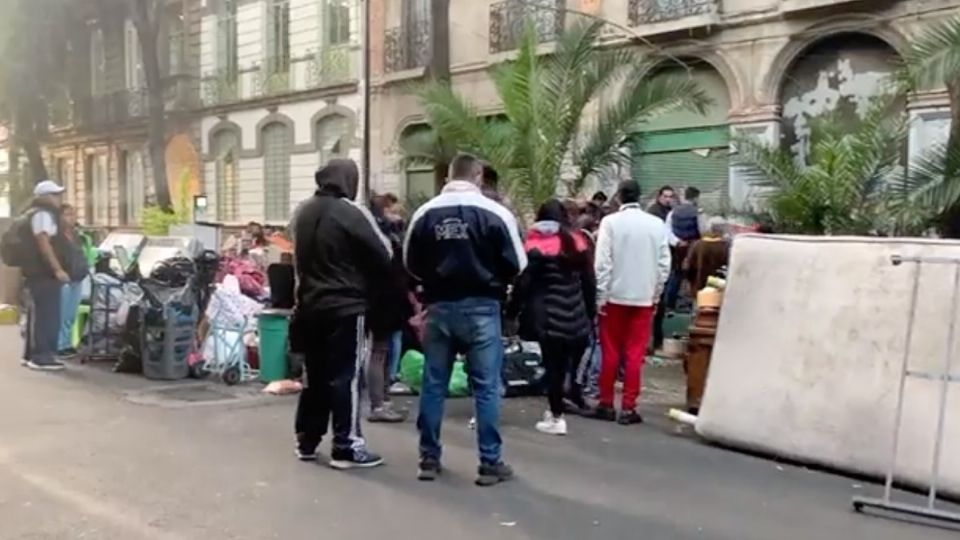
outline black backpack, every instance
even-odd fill
[[[37,250],[31,234],[26,234],[31,226],[31,221],[34,211],[31,210],[16,218],[7,230],[0,236],[0,258],[6,266],[20,268],[30,263]]]

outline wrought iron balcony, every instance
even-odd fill
[[[629,0],[628,13],[628,18],[631,26],[637,26],[645,24],[651,24],[680,19],[687,17],[715,13],[717,0]]]
[[[291,90],[291,58],[287,57],[268,57],[261,66],[254,79],[255,94],[261,96],[280,94]]]
[[[220,70],[210,75],[205,77],[201,80],[202,94],[202,98],[204,106],[214,106],[229,103],[237,100],[240,96],[240,92],[239,77],[237,73],[232,73],[228,70]]]
[[[352,81],[359,78],[354,46],[349,44],[326,47],[315,53],[308,66],[308,86],[316,87]]]
[[[553,41],[564,30],[566,0],[532,0],[528,1],[507,0],[490,5],[489,45],[491,53],[498,53],[512,50],[517,48],[529,21],[536,31],[540,43]]]
[[[146,89],[136,89],[119,91],[97,96],[90,96],[75,100],[72,118],[75,127],[92,127],[97,128],[145,119],[149,112],[149,97]]]
[[[430,56],[430,27],[428,21],[422,21],[409,26],[393,28],[386,31],[384,45],[384,70],[388,73],[424,67],[428,64]]]

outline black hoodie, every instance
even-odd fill
[[[295,256],[298,279],[297,300],[298,315],[332,317],[362,314],[366,311],[377,281],[390,273],[392,252],[389,241],[382,235],[369,211],[352,201],[357,193],[359,178],[358,169],[352,160],[330,160],[330,163],[315,174],[318,191],[298,209],[294,225]]]

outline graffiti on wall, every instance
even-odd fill
[[[835,111],[843,118],[849,118],[851,122],[865,114],[869,107],[871,98],[884,93],[896,64],[896,52],[884,42],[871,36],[855,34],[845,34],[829,38],[814,45],[798,58],[788,73],[781,92],[783,125],[782,130],[782,142],[802,160],[806,158],[812,120],[821,115]]]

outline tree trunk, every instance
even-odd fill
[[[26,137],[20,139],[19,143],[28,160],[30,171],[30,176],[29,180],[31,184],[35,184],[43,180],[49,179],[48,173],[43,156],[40,144],[35,137]]]
[[[158,52],[158,42],[159,28],[164,0],[131,0],[133,19],[140,43],[149,104],[148,127],[148,142],[155,192],[158,206],[165,211],[169,212],[173,210],[166,168],[166,137],[165,96]]]
[[[21,149],[19,144],[12,144],[9,151],[8,194],[10,208],[12,215],[18,215],[26,208],[29,203],[32,194],[27,190],[25,186],[31,184],[25,180],[20,165],[20,155]]]
[[[18,106],[15,112],[13,135],[16,143],[27,157],[30,169],[30,176],[29,181],[35,183],[49,178],[41,149],[40,138],[41,134],[37,127],[41,123],[46,121],[46,115],[41,112],[46,105],[34,95],[24,94],[18,98]],[[23,180],[28,180],[24,176]]]
[[[431,15],[430,22],[431,28],[430,39],[431,49],[430,64],[427,71],[428,76],[437,81],[450,81],[450,63],[449,6],[450,0],[431,0]],[[434,167],[435,180],[437,191],[441,190],[448,173],[449,163],[437,162]],[[442,147],[444,142],[438,138],[437,142]]]

